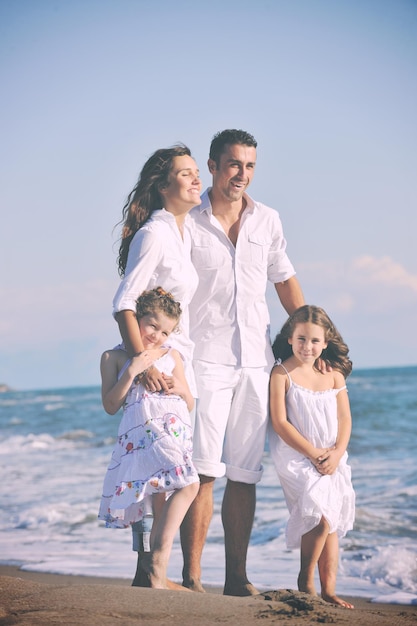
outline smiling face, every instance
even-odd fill
[[[174,157],[171,169],[168,178],[168,184],[164,187],[160,189],[160,193],[163,198],[164,204],[166,210],[175,214],[189,210],[194,206],[201,204],[200,194],[202,185],[197,164],[191,156],[183,155]]]
[[[179,321],[168,316],[160,310],[156,310],[151,314],[145,315],[138,320],[139,327],[144,349],[158,348],[164,343],[166,339],[174,330]]]
[[[308,322],[296,324],[292,336],[288,339],[288,343],[292,346],[292,350],[295,357],[303,363],[313,364],[320,356],[323,350],[327,347],[327,343],[325,340],[325,331],[321,326]]]
[[[253,177],[256,163],[256,147],[238,144],[226,144],[224,151],[220,156],[218,165],[214,160],[209,159],[208,163],[209,169],[213,177],[213,189],[214,193],[221,195],[223,199],[229,202],[239,201],[242,197],[244,192],[251,182]]]

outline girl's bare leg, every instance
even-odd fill
[[[202,593],[206,592],[201,582],[201,558],[213,512],[213,489],[215,478],[200,475],[200,487],[197,496],[190,507],[181,525],[180,533],[183,558],[183,585],[193,591]]]
[[[326,520],[322,518],[319,524],[309,532],[302,536],[301,542],[300,565],[300,570],[298,578],[298,590],[314,595],[317,595],[314,582],[314,577],[315,569],[324,547],[329,531],[329,526]]]
[[[150,587],[154,588],[165,589],[169,588],[166,575],[170,553],[175,535],[188,509],[198,492],[199,484],[194,483],[176,491],[161,505],[161,500],[156,500],[154,510],[156,514],[152,530],[151,541],[151,550],[149,562],[143,564],[148,577]]]
[[[339,544],[337,534],[338,533],[334,532],[328,535],[321,554],[318,561],[318,567],[321,586],[321,595],[324,600],[330,603],[336,604],[346,608],[353,609],[355,606],[343,600],[336,595],[336,582],[339,560]]]

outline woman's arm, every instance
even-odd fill
[[[118,324],[120,333],[127,353],[131,359],[134,355],[144,350],[142,339],[140,333],[138,321],[135,312],[130,310],[124,310],[117,313],[115,317]]]
[[[113,415],[120,409],[124,402],[131,385],[136,376],[152,364],[153,360],[149,353],[142,353],[140,356],[134,357],[120,378],[118,380],[118,375],[123,365],[127,359],[122,351],[109,350],[102,354],[100,365],[102,384],[101,390],[103,407],[108,414]]]
[[[171,377],[173,385],[166,393],[169,394],[180,395],[186,403],[189,411],[193,410],[194,404],[194,398],[191,393],[188,383],[185,376],[184,368],[181,356],[177,350],[172,350],[171,353],[175,361],[175,366]]]
[[[164,247],[162,233],[140,229],[135,235],[130,245],[125,275],[118,289],[113,301],[113,313],[118,325],[121,336],[128,354],[131,357],[144,349],[136,316],[136,300],[147,287],[162,258]],[[153,391],[167,390],[168,386],[161,373],[157,368],[151,367],[141,381],[148,390]]]
[[[135,235],[130,244],[125,274],[113,299],[113,313],[119,327],[120,333],[129,357],[143,350],[143,345],[136,316],[136,300],[147,287],[160,258],[160,252],[159,239],[146,231],[139,230]]]

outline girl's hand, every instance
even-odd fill
[[[341,455],[339,451],[334,447],[329,449],[326,453],[321,455],[316,459],[315,466],[318,472],[323,475],[331,475],[336,471],[340,461]]]
[[[134,370],[134,375],[138,375],[151,366],[155,359],[152,355],[152,351],[146,351],[146,350],[135,356],[132,359],[131,364]]]
[[[320,465],[324,458],[327,458],[327,456],[330,450],[330,448],[314,448],[313,452],[309,457],[310,460],[316,468],[319,464]]]

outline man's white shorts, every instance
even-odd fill
[[[193,363],[197,383],[198,395],[193,442],[193,463],[200,474],[211,477],[225,476],[234,481],[252,484],[259,482],[263,472],[262,463],[268,418],[268,402],[270,366],[254,368],[243,368],[217,364],[198,360]]]

